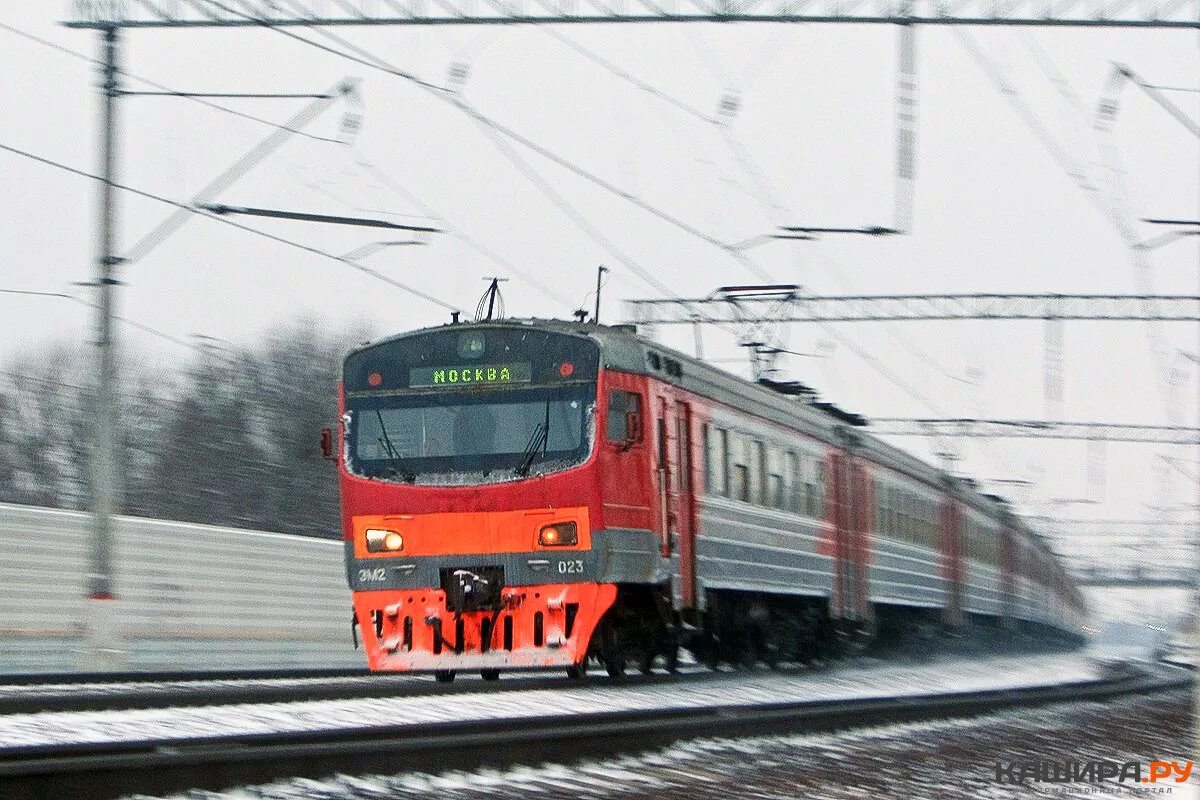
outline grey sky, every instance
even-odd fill
[[[786,224],[892,224],[896,31],[883,27],[738,25],[555,29],[704,114],[716,115],[721,96],[737,93],[742,105],[727,129],[700,121],[603,70],[545,30],[532,28],[340,29],[337,34],[428,80],[443,84],[454,61],[470,65],[463,98],[483,113],[721,241],[737,242]],[[422,210],[355,162],[366,158],[461,231],[514,264],[535,283],[489,261],[454,235],[435,235],[427,246],[382,249],[363,264],[470,311],[484,288],[482,275],[503,274],[509,312],[518,315],[564,316],[591,292],[600,262],[613,269],[604,295],[606,320],[620,318],[619,299],[655,294],[613,251],[593,239],[546,197],[463,112],[408,83],[264,30],[130,31],[123,36],[122,63],[130,71],[182,90],[316,92],[347,76],[361,77],[363,125],[353,148],[297,137],[219,197],[222,202],[330,213],[422,215]],[[747,254],[777,281],[800,283],[818,293],[952,291],[1133,291],[1133,264],[1114,227],[1054,161],[964,47],[957,30],[919,31],[917,202],[913,235],[888,239],[847,238],[763,245]],[[120,312],[178,337],[199,333],[241,342],[307,310],[335,325],[366,319],[380,334],[446,321],[445,310],[338,264],[198,217],[124,275]],[[796,327],[790,348],[828,357],[787,359],[788,371],[848,409],[878,415],[1042,417],[1042,325],[1034,322],[846,324],[835,328],[935,405],[919,402],[826,331]],[[1091,124],[1112,61],[1125,62],[1155,84],[1200,88],[1200,42],[1195,31],[970,30],[1076,161],[1107,189]],[[1141,325],[1073,323],[1066,327],[1065,419],[1185,423],[1196,421],[1196,371],[1175,352],[1198,347],[1193,326],[1164,326],[1168,362],[1186,375],[1173,412]],[[94,244],[95,184],[1,152],[4,288],[56,291],[90,276]],[[97,75],[93,66],[0,29],[7,76],[0,89],[0,141],[86,170],[97,168]],[[120,180],[183,201],[271,129],[179,98],[130,98],[120,102]],[[703,295],[719,285],[760,280],[728,255],[515,145],[513,151],[613,245],[679,294]],[[1198,217],[1198,141],[1135,88],[1124,88],[1116,138],[1138,216]],[[982,478],[1038,478],[1030,502],[1088,496],[1084,443],[963,443],[963,470]],[[59,300],[0,295],[0,332],[8,354],[87,333],[87,309]],[[1141,519],[1161,495],[1152,448],[1109,444],[1105,503],[1065,513]],[[63,29],[60,4],[0,0],[0,22],[96,57],[99,34]],[[336,254],[399,234],[244,218],[244,223]],[[1197,245],[1182,241],[1154,252],[1154,288],[1163,293],[1197,291]],[[119,241],[127,248],[170,209],[122,194]],[[125,339],[168,368],[188,351],[124,327]],[[218,101],[281,122],[307,100]],[[1077,114],[1037,65],[1043,51],[1081,97],[1087,117]],[[336,138],[346,104],[338,103],[306,130]],[[710,330],[705,339],[708,356],[736,358],[730,338]],[[771,208],[760,183],[734,153],[744,146],[781,208]],[[1195,491],[1176,475],[1166,500],[1191,503]],[[1200,94],[1172,92],[1169,97],[1196,116]],[[665,341],[690,350],[690,331],[663,332]],[[933,444],[909,440],[905,445],[927,457]],[[981,387],[963,381],[970,369],[982,372]]]

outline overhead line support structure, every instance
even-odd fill
[[[246,0],[227,10],[204,0],[177,0],[167,5],[159,0],[76,0],[70,4],[75,18],[65,23],[71,27],[100,28],[111,26],[131,28],[251,27],[265,23],[276,27],[309,27],[470,25],[742,22],[818,24],[951,25],[1117,28],[1200,28],[1200,0],[1164,0],[1142,3],[1112,3],[1105,0],[1082,0],[1058,4],[1024,0],[999,5],[989,0],[909,0],[888,4],[850,0],[777,0],[752,4],[743,12],[726,3],[719,11],[701,0],[677,0],[669,12],[654,0],[630,0],[616,13],[601,0],[577,0],[567,3],[514,0],[486,5],[468,0],[388,0],[389,14],[380,14],[378,0],[342,0],[335,4],[310,0],[296,0],[285,5],[267,0]]]
[[[100,208],[97,247],[95,288],[98,295],[96,307],[94,376],[91,467],[92,533],[89,543],[89,564],[86,578],[85,639],[81,667],[90,671],[121,669],[123,658],[117,629],[116,596],[112,565],[113,557],[112,517],[115,512],[117,495],[115,359],[113,329],[116,268],[122,260],[116,254],[115,236],[116,128],[116,102],[120,94],[118,62],[119,28],[103,27],[101,81],[102,86],[99,203]]]
[[[1122,442],[1176,445],[1195,445],[1200,443],[1200,428],[1183,426],[1147,425],[1121,423],[1075,422],[1044,420],[970,419],[871,418],[867,430],[875,434],[905,436],[942,436],[976,438],[1019,438]]]
[[[743,323],[750,319],[769,318],[775,322],[846,322],[869,321],[980,320],[1149,321],[1200,322],[1200,295],[1004,294],[928,294],[814,296],[793,292],[785,296],[768,293],[751,296],[726,296],[719,291],[705,298],[638,299],[626,301],[627,320],[636,324]]]

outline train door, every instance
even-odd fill
[[[1015,533],[1012,527],[1006,521],[1000,529],[1000,559],[1001,581],[1000,585],[1001,597],[1001,612],[1003,624],[1010,626],[1014,623],[1015,607],[1015,588],[1016,560]]]
[[[680,594],[682,608],[696,608],[695,545],[696,525],[693,481],[697,480],[693,472],[692,416],[689,404],[682,402],[675,402],[675,421],[676,441],[674,469],[676,497],[673,505],[675,527],[673,532],[679,555]]]
[[[962,623],[962,540],[964,519],[953,496],[947,496],[944,502],[942,517],[942,569],[946,603],[944,613],[944,621],[948,626],[959,627]]]
[[[848,573],[851,577],[848,604],[851,611],[847,616],[858,619],[868,618],[868,597],[867,574],[869,554],[870,509],[872,505],[870,485],[863,462],[851,457],[850,464],[851,514]]]
[[[677,499],[677,493],[673,485],[675,471],[673,464],[668,426],[670,418],[670,401],[665,397],[659,399],[655,428],[655,452],[657,463],[657,468],[659,511],[660,551],[663,557],[669,557],[671,550],[671,533],[675,526],[675,514],[673,510]]]
[[[851,520],[851,507],[849,493],[848,456],[840,451],[836,451],[831,458],[831,469],[833,509],[834,543],[834,574],[833,597],[831,604],[831,615],[841,618],[849,615],[851,591],[848,563]]]

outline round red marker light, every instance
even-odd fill
[[[560,365],[559,370],[560,376],[565,378],[571,376],[574,371],[574,366],[572,362],[565,362]]]
[[[380,373],[376,372],[372,372],[368,377],[367,381],[370,386],[375,387],[379,386],[382,382],[382,377]]]

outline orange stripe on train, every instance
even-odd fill
[[[452,512],[419,514],[360,515],[352,518],[355,557],[360,559],[489,553],[589,550],[591,545],[588,507],[573,507],[481,512]],[[538,541],[539,531],[548,524],[573,521],[577,524],[578,540],[575,545],[541,546]],[[372,528],[397,531],[404,537],[403,549],[397,552],[367,552],[364,531]]]

